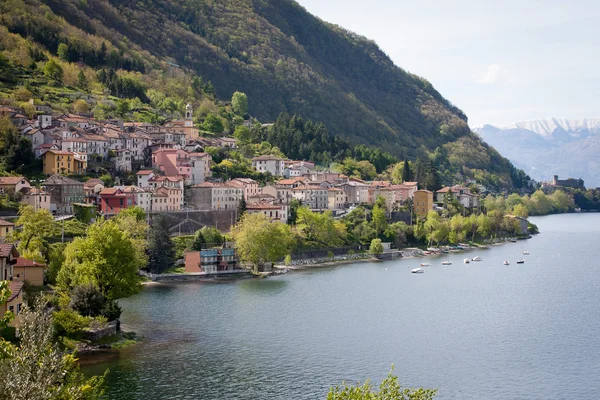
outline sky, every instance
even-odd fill
[[[515,122],[553,117],[574,119],[600,117],[600,2],[577,0],[514,1],[458,0],[451,1],[435,0],[298,0],[308,11],[324,20],[341,26],[375,41],[384,52],[399,66],[430,81],[441,94],[465,112],[472,128],[484,124],[504,126]]]

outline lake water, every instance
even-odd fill
[[[122,301],[124,327],[145,335],[145,342],[99,364],[85,367],[90,374],[110,367],[108,396],[112,399],[324,399],[329,387],[343,381],[354,382],[370,378],[377,384],[394,364],[402,385],[439,388],[437,399],[599,399],[600,391],[600,214],[575,214],[532,218],[542,233],[533,239],[446,257],[378,263],[364,263],[292,273],[263,280],[247,280],[225,283],[192,283],[151,286],[138,295]],[[424,274],[411,274],[409,270],[426,261],[433,263]],[[465,265],[462,259],[479,255],[484,261]],[[454,263],[449,267],[440,266],[445,258]],[[521,257],[527,260],[523,266],[514,262]],[[510,266],[501,265],[505,259],[512,261]]]

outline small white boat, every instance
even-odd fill
[[[419,273],[423,273],[426,271],[422,268],[416,268],[412,270],[411,269],[411,273],[415,273],[415,274]]]
[[[466,264],[470,263],[470,260],[467,258],[466,258],[462,261]]]
[[[476,262],[474,261],[482,261],[482,259],[478,256],[474,257],[473,256],[472,261]]]
[[[530,254],[529,251],[523,251],[523,255],[529,255]]]
[[[520,264],[524,264],[525,262],[526,261],[522,259],[520,260],[519,260],[515,263]]]
[[[452,265],[452,262],[448,261],[444,261],[443,260],[442,265]]]
[[[504,261],[503,264],[506,265],[510,265],[509,261]]]
[[[432,265],[429,263],[422,263],[421,262],[420,267],[428,267]]]

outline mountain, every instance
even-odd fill
[[[371,40],[319,19],[292,0],[20,0],[0,2],[0,35],[11,39],[0,42],[0,47],[14,64],[20,64],[22,77],[28,68],[40,71],[50,56],[65,69],[63,83],[70,88],[77,85],[77,70],[83,68],[90,92],[125,98],[138,98],[144,103],[160,109],[163,117],[176,116],[188,100],[193,103],[201,123],[208,110],[224,118],[227,111],[205,100],[210,95],[227,102],[235,91],[246,92],[249,102],[248,113],[263,122],[273,122],[283,112],[324,123],[332,135],[341,135],[354,144],[364,144],[387,151],[399,158],[429,158],[438,148],[460,152],[461,156],[449,157],[450,163],[444,166],[447,176],[463,175],[471,177],[476,173],[497,186],[510,187],[515,174],[512,166],[492,149],[485,146],[471,133],[465,114],[447,100],[426,80],[400,68]],[[46,90],[44,100],[51,98],[66,107],[78,90],[61,99],[57,90]],[[98,77],[99,69],[116,69],[116,75]],[[465,145],[476,155],[472,158],[465,149]],[[39,88],[39,80],[32,80],[31,85]]]
[[[553,174],[565,178],[583,178],[587,186],[592,187],[600,186],[600,118],[582,119],[564,119],[552,118],[548,119],[514,123],[508,126],[499,128],[489,125],[484,125],[474,129],[484,141],[493,146],[517,166],[525,171],[533,178],[537,180],[550,180]]]

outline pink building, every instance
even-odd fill
[[[182,175],[186,180],[190,179],[192,167],[189,154],[187,151],[179,149],[160,149],[152,152],[152,167],[161,171],[165,176],[175,176]]]
[[[250,197],[258,195],[262,193],[262,191],[257,182],[252,179],[248,178],[237,178],[229,181],[228,183],[236,186],[244,188],[244,198],[247,202]]]

